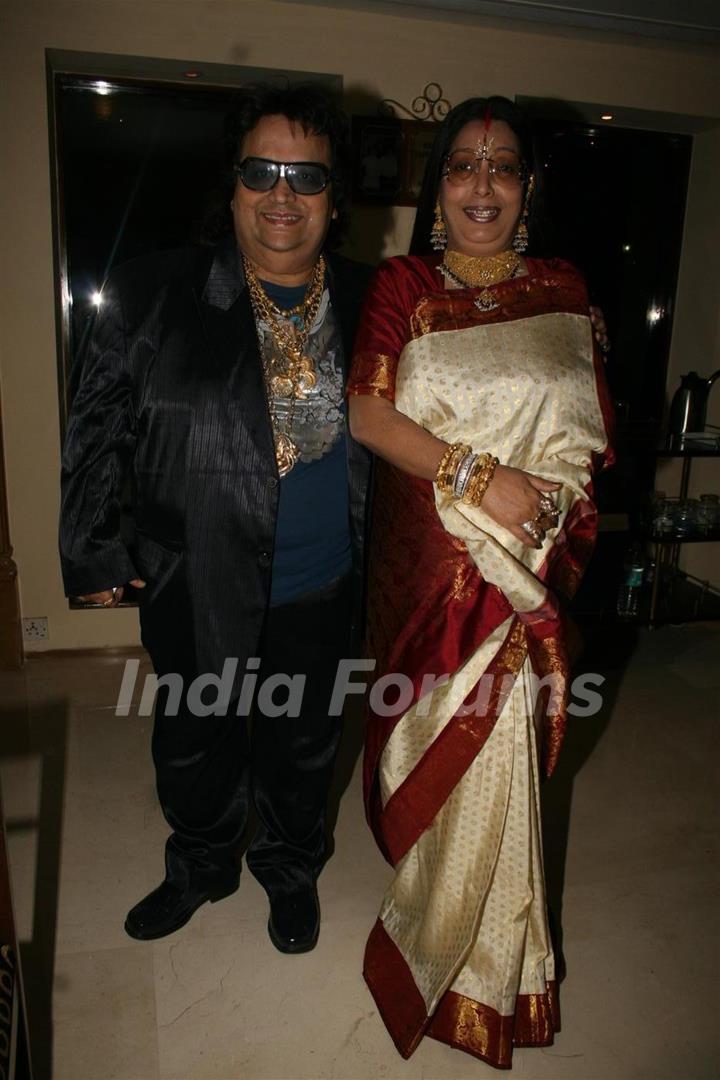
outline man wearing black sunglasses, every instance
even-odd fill
[[[118,271],[105,289],[70,421],[63,468],[62,556],[67,593],[110,607],[119,603],[128,582],[138,586],[142,636],[158,676],[182,675],[183,691],[178,703],[169,681],[158,693],[152,746],[161,806],[172,831],[166,845],[166,879],[128,913],[125,930],[136,939],[157,939],[183,926],[201,904],[227,896],[239,886],[239,851],[252,803],[258,822],[247,851],[247,865],[269,894],[269,937],[282,952],[303,952],[315,946],[319,927],[316,881],[326,855],[325,804],[340,733],[339,718],[328,715],[338,660],[355,654],[350,625],[359,625],[368,456],[346,431],[344,387],[357,317],[369,271],[329,251],[346,213],[346,125],[328,97],[316,87],[260,88],[247,91],[237,117],[233,215],[235,241],[212,252],[165,253]],[[129,542],[119,532],[119,494],[128,476],[134,493],[134,535]],[[246,672],[278,692],[259,696],[248,725]],[[215,707],[187,691],[199,675],[217,686]],[[227,658],[239,660],[228,675]]]

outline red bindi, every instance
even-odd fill
[[[491,110],[489,104],[486,106],[483,119],[484,123],[484,129],[487,136],[488,131],[489,132],[492,120]]]

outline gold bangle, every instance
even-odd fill
[[[479,507],[487,489],[493,477],[496,468],[499,462],[498,458],[486,453],[479,455],[465,484],[462,500],[467,505]]]
[[[441,491],[447,494],[453,494],[456,474],[459,466],[464,458],[472,449],[469,445],[458,443],[453,443],[448,446],[441,459],[437,469],[435,481]]]

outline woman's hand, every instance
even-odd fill
[[[541,547],[542,541],[536,540],[521,526],[525,523],[532,521],[542,513],[541,494],[549,494],[560,489],[562,485],[557,482],[546,480],[519,469],[498,465],[482,500],[482,509],[488,513],[491,518],[510,532],[526,545],[537,548]],[[545,530],[541,530],[543,540]]]
[[[610,343],[607,331],[607,328],[602,310],[598,306],[589,306],[589,314],[594,336],[604,356],[610,351]]]
[[[78,596],[77,599],[84,602],[89,603],[108,608],[115,607],[121,602],[124,592],[124,586],[120,586],[100,591],[95,593]],[[145,588],[146,582],[140,579],[133,579],[128,583],[135,588],[140,589]]]
[[[448,445],[396,410],[394,405],[386,399],[369,396],[350,396],[350,423],[353,436],[371,450],[402,470],[431,481],[435,480],[439,463]],[[542,545],[522,527],[523,523],[532,522],[541,512],[541,494],[557,491],[562,485],[514,468],[498,465],[482,500],[482,508],[498,523],[527,545],[538,548]],[[554,520],[549,516],[539,524],[539,532],[544,540],[544,529],[554,527]]]

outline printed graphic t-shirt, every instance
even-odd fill
[[[296,399],[290,429],[285,428],[292,403],[289,398],[274,398],[274,409],[281,430],[286,430],[300,451],[299,459],[287,475],[281,479],[272,573],[270,604],[274,606],[290,602],[319,589],[351,571],[351,559],[347,465],[346,424],[342,363],[342,341],[326,286],[305,351],[314,361],[317,384],[301,399]],[[288,287],[263,281],[261,286],[277,306],[286,310],[302,303],[306,286]],[[270,367],[275,353],[275,341],[268,327],[262,321],[258,328],[260,346]]]

